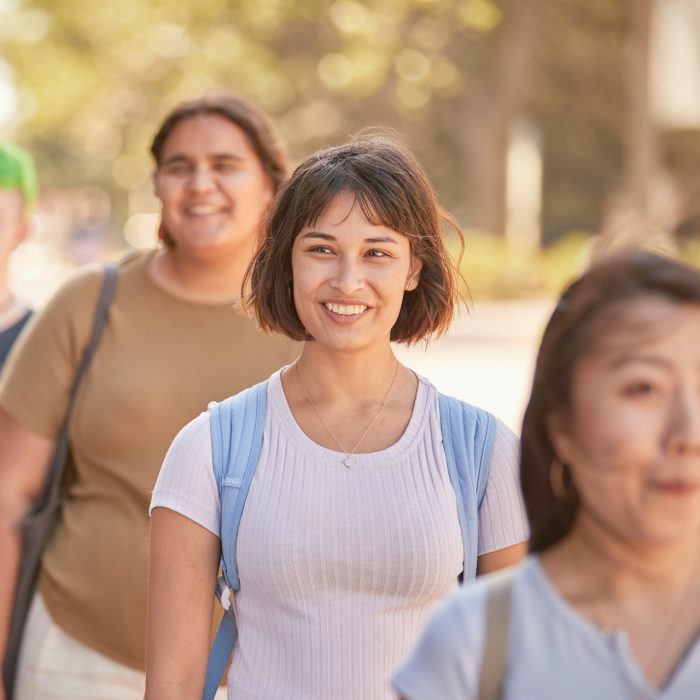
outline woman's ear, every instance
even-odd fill
[[[560,410],[549,414],[546,419],[546,424],[549,437],[557,459],[564,464],[570,464],[575,461],[575,440],[571,434],[564,413]]]
[[[407,291],[412,291],[416,289],[420,279],[420,273],[423,266],[423,262],[421,259],[412,256],[411,261],[411,265],[409,275],[406,282],[405,289]]]
[[[20,224],[16,229],[12,238],[11,247],[12,250],[16,249],[19,245],[25,241],[36,228],[36,219],[35,214],[27,218],[24,218]]]

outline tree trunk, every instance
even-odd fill
[[[541,21],[543,4],[541,0],[515,0],[509,4],[497,51],[496,65],[492,75],[484,76],[476,89],[467,91],[464,113],[466,120],[461,129],[463,151],[467,209],[471,225],[487,231],[503,234],[505,230],[505,182],[506,152],[510,127],[514,119],[523,110],[534,69],[534,61]]]
[[[657,132],[652,121],[649,78],[650,72],[650,41],[652,8],[653,0],[634,0],[634,34],[630,43],[629,82],[630,89],[629,114],[629,133],[627,146],[626,179],[631,204],[641,220],[646,220],[649,216],[650,199],[652,182],[659,168],[659,148]]]
[[[603,249],[639,244],[652,239],[665,238],[677,224],[680,213],[679,193],[671,178],[664,170],[660,153],[659,133],[653,119],[650,89],[651,32],[656,0],[634,0],[632,7],[632,31],[629,44],[628,73],[629,92],[624,173],[619,190],[613,195],[604,216],[602,228],[602,241]]]

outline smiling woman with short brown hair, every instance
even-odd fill
[[[392,698],[389,673],[407,652],[432,604],[464,578],[508,565],[523,556],[527,531],[516,476],[517,440],[506,427],[486,412],[440,394],[429,382],[398,362],[390,341],[415,342],[446,330],[456,300],[455,271],[444,248],[436,195],[410,150],[386,137],[364,136],[348,144],[323,150],[304,160],[278,194],[250,275],[252,294],[249,300],[263,326],[305,340],[299,360],[272,375],[269,380],[215,406],[181,430],[164,463],[152,500],[148,700],[200,697],[204,680],[212,597],[221,551],[228,585],[235,592],[235,617],[239,633],[228,678],[229,699],[382,700]],[[251,435],[258,437],[238,462],[235,446]]]
[[[249,273],[252,291],[248,303],[254,310],[263,328],[279,331],[301,341],[308,335],[296,313],[289,286],[292,281],[292,257],[293,243],[302,226],[313,225],[341,193],[351,194],[365,219],[375,225],[380,225],[399,233],[407,239],[413,256],[422,265],[415,288],[406,290],[397,319],[391,329],[391,341],[411,343],[441,335],[448,329],[458,300],[457,271],[445,247],[444,236],[452,232],[461,243],[461,233],[454,219],[439,206],[437,196],[418,161],[401,142],[384,134],[368,132],[360,140],[326,150],[301,164],[271,210],[267,226],[267,234]]]

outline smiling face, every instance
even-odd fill
[[[560,416],[551,421],[551,436],[558,458],[569,467],[580,501],[577,518],[590,517],[624,542],[650,545],[667,544],[689,537],[700,538],[700,305],[672,303],[659,297],[647,296],[622,305],[620,323],[607,324],[596,349],[578,362],[574,371],[570,408],[566,420]]]
[[[315,341],[331,350],[345,351],[365,349],[389,343],[390,331],[397,319],[405,291],[415,289],[421,269],[421,262],[412,256],[408,239],[394,230],[368,222],[351,193],[343,192],[337,196],[314,224],[305,226],[294,240],[292,251],[292,266],[294,301],[298,316],[306,331]]]
[[[175,126],[164,144],[155,178],[155,191],[162,204],[163,223],[177,250],[196,254],[228,251],[235,252],[248,249],[256,238],[262,216],[272,197],[272,187],[251,145],[243,131],[227,119],[216,115],[199,115],[185,119]]]

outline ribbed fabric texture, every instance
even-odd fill
[[[383,451],[354,456],[351,470],[341,464],[342,454],[322,447],[310,440],[294,421],[277,374],[270,379],[264,440],[259,463],[248,495],[239,531],[237,556],[241,587],[236,599],[239,639],[229,677],[230,700],[388,700],[396,697],[389,685],[390,674],[409,654],[434,603],[455,586],[462,567],[463,553],[455,500],[441,444],[437,392],[427,381],[421,379],[411,421],[399,441]],[[205,415],[185,428],[171,448],[156,486],[151,507],[164,506],[179,511],[218,534],[219,502],[212,476],[200,472],[205,463],[211,474],[211,446],[204,442]],[[503,494],[487,494],[490,521],[516,520],[516,524],[483,534],[482,545],[496,549],[521,541],[527,534],[512,462],[501,469]],[[517,441],[507,429],[499,426],[495,451],[512,458]],[[504,505],[510,512],[496,512]]]

